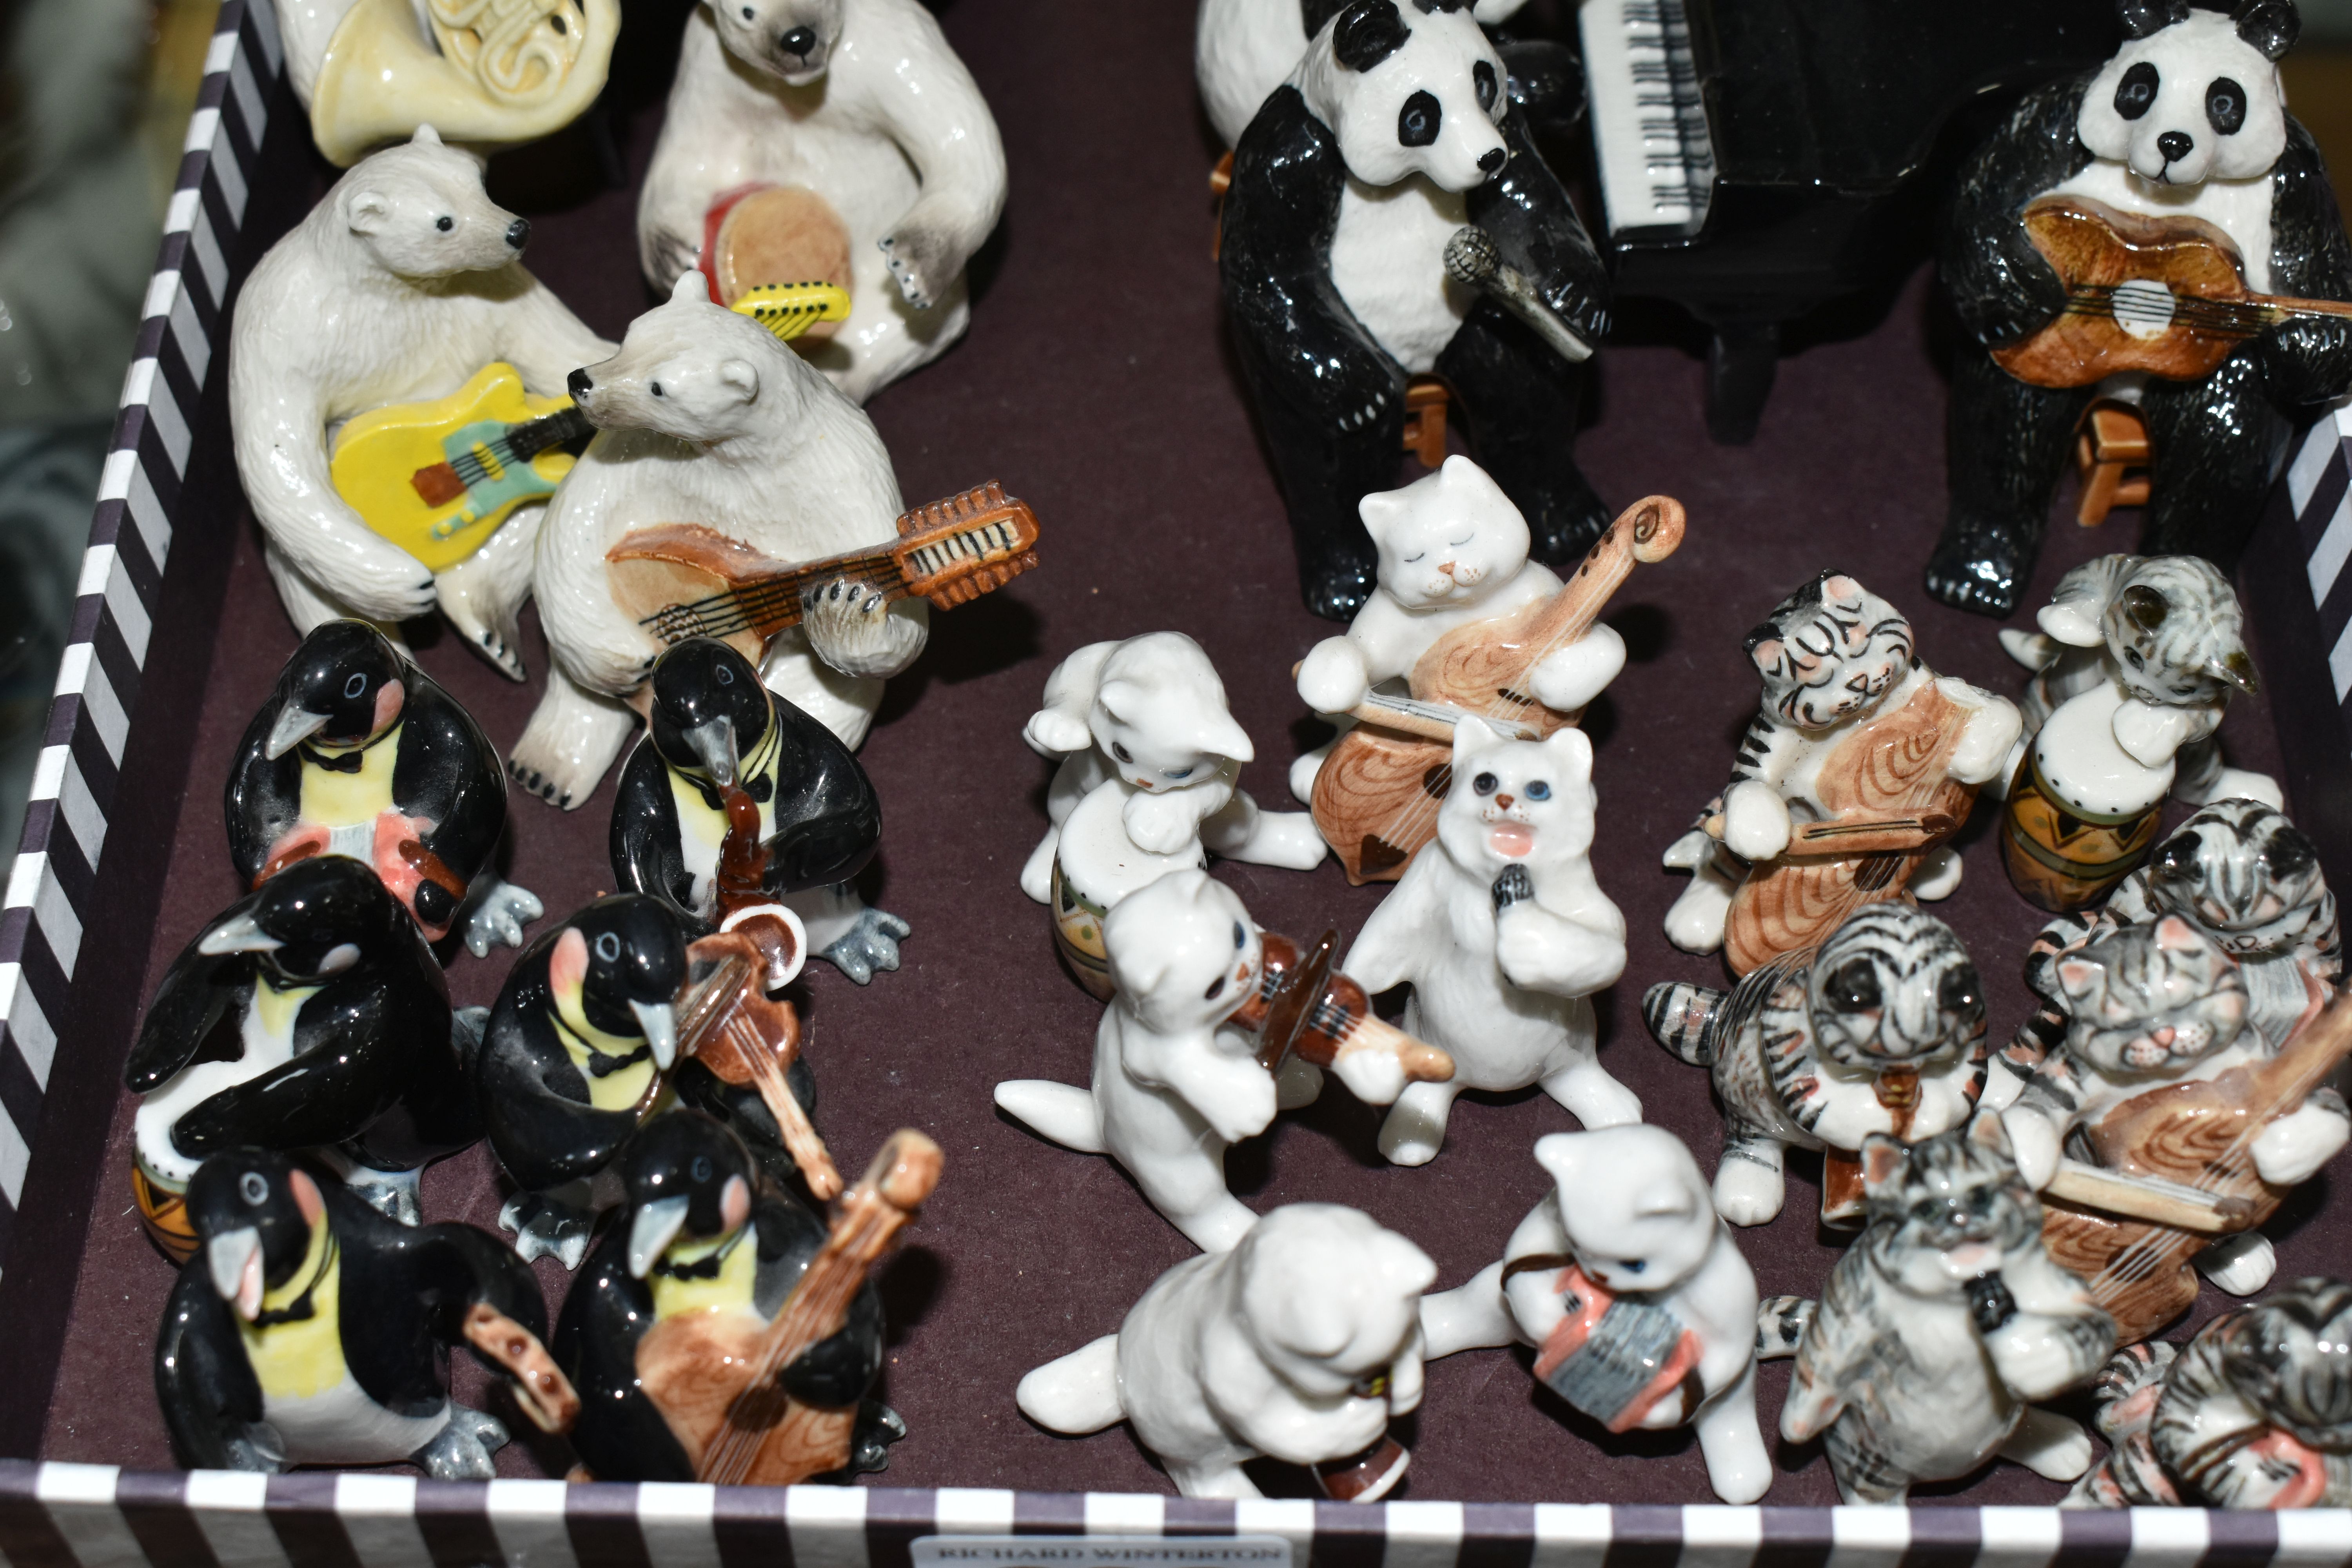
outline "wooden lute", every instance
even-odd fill
[[[743,1333],[740,1313],[693,1313],[665,1320],[638,1344],[637,1373],[689,1458],[698,1481],[720,1485],[789,1485],[843,1468],[848,1460],[856,1408],[822,1408],[798,1404],[779,1387],[775,1379],[800,1353],[842,1329],[855,1297],[900,1230],[913,1220],[938,1184],[943,1155],[934,1142],[918,1131],[902,1130],[893,1135],[856,1185],[841,1199],[826,1239],[772,1321]]]
[[[1435,833],[1438,807],[1450,782],[1451,742],[1426,738],[1432,715],[1472,716],[1521,725],[1545,737],[1578,719],[1545,707],[1526,689],[1529,674],[1544,658],[1584,635],[1636,563],[1654,563],[1672,554],[1683,539],[1685,509],[1670,496],[1650,496],[1625,509],[1556,595],[1488,620],[1455,627],[1427,648],[1408,677],[1416,728],[1407,731],[1370,717],[1339,739],[1316,777],[1312,804],[1313,817],[1353,884],[1394,879]]]
[[[704,636],[728,642],[757,665],[773,636],[802,620],[802,595],[810,588],[843,579],[869,585],[894,599],[922,596],[944,610],[992,591],[1037,564],[1038,522],[1032,509],[993,482],[909,511],[898,519],[898,539],[890,545],[797,564],[777,561],[716,530],[696,523],[670,523],[633,530],[606,553],[607,570],[617,605],[666,645]]]
[[[2020,219],[2029,237],[2067,286],[2067,300],[2059,317],[2023,341],[1992,351],[1992,357],[2011,374],[2032,384],[2061,388],[2091,385],[2117,372],[2140,371],[2170,380],[2196,380],[2210,373],[2244,342],[2273,325],[2289,320],[2352,317],[2352,303],[2258,294],[2246,286],[2237,247],[2223,230],[2192,216],[2160,218],[2126,213],[2078,195],[2051,195],[2030,204]]]
[[[2280,1051],[2267,1060],[2230,1069],[2211,1079],[2167,1085],[2124,1102],[2083,1131],[2099,1167],[2187,1187],[2229,1216],[2237,1230],[2259,1226],[2273,1213],[2288,1190],[2264,1183],[2255,1170],[2251,1146],[2273,1120],[2296,1109],[2352,1052],[2352,1004],[2306,977],[2311,1007]],[[2190,1260],[2215,1239],[2212,1232],[2122,1217],[2053,1195],[2044,1193],[2043,1242],[2053,1259],[2088,1282],[2093,1300],[2116,1320],[2119,1344],[2147,1339],[2193,1304],[2200,1288]]]

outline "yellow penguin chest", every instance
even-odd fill
[[[320,1258],[321,1251],[333,1246],[323,1218],[314,1229],[311,1252],[288,1284],[263,1296],[264,1311],[284,1309],[309,1289],[312,1314],[308,1318],[258,1327],[247,1321],[239,1324],[249,1363],[266,1399],[290,1401],[308,1399],[326,1393],[343,1383],[347,1369],[340,1341],[340,1255]]]
[[[255,1021],[269,1041],[290,1043],[297,1017],[303,1004],[323,988],[319,986],[291,986],[281,990],[273,986],[266,978],[257,980],[252,994],[251,1010]]]
[[[393,782],[403,726],[396,725],[382,738],[358,753],[361,764],[356,772],[345,773],[321,767],[305,756],[301,763],[300,817],[303,822],[331,827],[347,826],[372,822],[383,811],[394,809]]]
[[[748,1224],[729,1247],[727,1241],[696,1247],[673,1247],[666,1260],[677,1264],[696,1264],[720,1247],[729,1248],[715,1277],[680,1279],[667,1272],[655,1272],[651,1278],[656,1322],[691,1312],[740,1312],[759,1319],[754,1299],[757,1251],[756,1235]]]
[[[657,1070],[649,1051],[638,1059],[600,1076],[593,1069],[601,1061],[625,1058],[646,1048],[646,1041],[610,1036],[587,1020],[575,996],[560,999],[551,1020],[570,1059],[588,1086],[590,1105],[602,1111],[625,1111],[645,1107],[657,1087]]]
[[[729,826],[725,810],[709,806],[697,783],[673,768],[667,773],[678,826],[683,865],[695,879],[697,900],[704,896],[709,881],[715,874],[719,855]],[[744,784],[764,777],[769,783],[768,799],[759,803],[761,839],[764,842],[775,833],[774,805],[780,793],[776,770],[781,752],[780,727],[772,723],[769,733],[738,774]]]

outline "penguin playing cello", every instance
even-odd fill
[[[368,864],[434,943],[447,936],[479,879],[459,934],[478,958],[496,942],[520,947],[523,925],[543,912],[536,896],[498,878],[490,864],[506,825],[506,775],[495,750],[472,717],[377,630],[362,621],[326,621],[304,638],[245,733],[226,787],[224,805],[233,862],[247,888],[256,888],[289,865],[321,854],[341,855]]]
[[[905,1426],[894,1411],[866,1395],[882,1363],[883,1325],[879,1299],[867,1276],[937,1183],[940,1151],[919,1132],[898,1132],[828,1225],[760,1175],[746,1149],[725,1127],[690,1110],[660,1114],[640,1131],[621,1161],[627,1198],[565,1300],[552,1351],[581,1395],[580,1415],[570,1435],[585,1471],[602,1479],[786,1485],[823,1474],[879,1470]]]
[[[274,1473],[299,1464],[362,1465],[410,1460],[438,1479],[489,1479],[492,1452],[509,1439],[502,1423],[450,1398],[446,1351],[462,1343],[494,1371],[507,1373],[524,1413],[549,1432],[571,1425],[579,1401],[544,1348],[546,1308],[528,1268],[488,1236],[462,1223],[404,1227],[282,1155],[247,1148],[209,1158],[189,1184],[187,1201],[199,1249],[184,1267],[167,1305],[153,1356],[156,1394],[178,1458],[189,1467]]]
[[[664,899],[701,935],[720,921],[720,853],[735,825],[729,804],[739,794],[756,813],[755,837],[762,854],[755,892],[791,908],[804,926],[811,949],[861,985],[877,970],[898,967],[898,942],[911,929],[899,917],[865,906],[848,882],[874,855],[882,830],[878,799],[857,760],[823,723],[766,689],[751,662],[725,642],[694,637],[667,648],[641,689],[647,729],[621,773],[611,833],[611,858],[620,886]]]

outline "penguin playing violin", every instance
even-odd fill
[[[824,724],[762,686],[751,661],[724,643],[699,637],[677,644],[660,656],[645,688],[647,726],[621,774],[611,834],[613,868],[622,886],[663,899],[703,935],[718,925],[719,859],[729,829],[728,794],[740,788],[758,806],[762,890],[800,916],[812,950],[859,984],[899,964],[898,943],[911,930],[900,917],[866,906],[848,882],[876,852],[882,828],[878,799],[857,760]]]
[[[371,867],[433,942],[448,935],[478,878],[485,880],[462,921],[461,938],[478,958],[496,942],[520,946],[523,925],[543,912],[536,896],[498,879],[490,865],[506,824],[506,775],[495,750],[472,717],[375,628],[362,621],[335,620],[320,625],[301,643],[241,741],[223,801],[234,865],[249,889],[291,864],[321,854],[343,855]]]
[[[205,1157],[235,1147],[317,1151],[373,1205],[411,1225],[416,1218],[416,1174],[428,1161],[469,1144],[481,1135],[470,1069],[481,1010],[452,1016],[441,969],[409,915],[364,864],[325,855],[293,864],[216,917],[173,962],[155,994],[123,1071],[124,1087],[142,1098],[134,1118],[134,1189],[151,1235],[180,1261],[194,1246],[179,1195]]]
[[[534,1421],[553,1431],[571,1421],[577,1401],[545,1351],[546,1307],[529,1268],[488,1235],[461,1223],[407,1227],[386,1219],[335,1183],[275,1152],[240,1148],[206,1160],[188,1185],[187,1205],[198,1247],[170,1295],[153,1355],[156,1394],[179,1460],[189,1467],[274,1473],[299,1464],[362,1465],[410,1460],[437,1479],[489,1479],[492,1452],[509,1439],[501,1422],[450,1398],[446,1352],[459,1343],[510,1379],[518,1401]]]
[[[601,1480],[684,1481],[698,1480],[697,1465],[678,1437],[714,1396],[712,1373],[749,1344],[776,1318],[828,1237],[824,1220],[761,1176],[745,1145],[723,1126],[693,1110],[677,1109],[653,1118],[625,1151],[619,1164],[626,1197],[566,1298],[551,1349],[582,1399],[571,1439],[587,1469]],[[892,1409],[866,1396],[882,1363],[883,1320],[878,1295],[870,1280],[857,1288],[842,1329],[809,1347],[776,1373],[776,1384],[799,1404],[854,1414],[843,1470],[855,1475],[886,1468],[888,1445],[905,1436],[904,1423]]]

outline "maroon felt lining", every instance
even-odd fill
[[[856,1169],[893,1127],[922,1127],[948,1154],[940,1194],[885,1281],[894,1327],[886,1393],[911,1429],[883,1479],[891,1484],[1164,1490],[1166,1479],[1122,1430],[1067,1440],[1031,1427],[1011,1397],[1022,1372],[1113,1330],[1139,1291],[1192,1250],[1109,1162],[1056,1150],[995,1114],[989,1087],[1007,1076],[1086,1080],[1098,1008],[1055,966],[1044,910],[1019,893],[1015,874],[1041,831],[1045,765],[1018,739],[1054,660],[1087,641],[1175,627],[1208,647],[1260,752],[1244,781],[1265,805],[1286,807],[1286,764],[1320,732],[1300,711],[1286,671],[1329,627],[1300,609],[1281,510],[1222,335],[1187,0],[955,0],[944,22],[997,111],[1013,168],[1011,202],[968,342],[873,405],[910,503],[998,478],[1038,510],[1045,566],[1001,594],[940,617],[922,664],[897,681],[865,753],[890,824],[872,895],[913,923],[905,967],[861,991],[820,963],[803,985],[824,1131],[844,1167]],[[1609,348],[1597,420],[1578,448],[1604,498],[1669,490],[1689,508],[1689,538],[1674,560],[1636,573],[1611,613],[1633,662],[1590,716],[1602,821],[1593,861],[1631,928],[1627,979],[1601,1004],[1606,1064],[1712,1168],[1718,1129],[1705,1079],[1645,1038],[1633,1002],[1659,978],[1721,981],[1719,965],[1667,948],[1659,920],[1682,884],[1656,858],[1723,780],[1757,691],[1738,639],[1783,593],[1828,564],[1857,574],[1913,614],[1929,663],[2005,693],[2020,685],[1986,623],[1927,603],[1917,574],[1942,510],[1942,383],[1924,277],[1868,331],[1790,358],[1753,447],[1712,446],[1700,422],[1701,363],[1685,344]],[[1465,1099],[1433,1165],[1391,1170],[1372,1149],[1377,1117],[1337,1089],[1230,1158],[1234,1187],[1256,1208],[1309,1198],[1356,1204],[1428,1249],[1449,1287],[1491,1259],[1543,1187],[1528,1145],[1573,1121],[1540,1093]],[[1525,1352],[1473,1352],[1431,1368],[1409,1496],[1475,1500],[1711,1501],[1689,1435],[1608,1436],[1530,1383]],[[172,1462],[150,1391],[151,1339],[171,1277],[129,1210],[126,1099],[109,1141],[43,1455],[155,1468]],[[227,595],[186,777],[131,781],[180,806],[142,990],[236,888],[226,857],[216,791],[233,745],[296,640],[272,595],[249,521],[206,549],[233,551]],[[593,190],[593,146],[576,136],[499,167],[497,188],[537,223],[530,263],[600,330],[615,336],[651,300],[635,273],[631,189]],[[1942,910],[1983,966],[1997,1039],[2025,1015],[2016,961],[2042,917],[2011,892],[1981,819],[1968,837],[1968,882]],[[560,912],[605,889],[610,780],[575,813],[516,798],[512,874]],[[1328,866],[1311,875],[1227,864],[1217,868],[1269,929],[1352,935],[1378,898]],[[632,9],[612,121],[633,171],[648,157],[678,12]],[[1814,1237],[1812,1167],[1798,1160],[1782,1219],[1740,1238],[1766,1292],[1816,1293],[1835,1253]],[[536,700],[440,632],[421,639],[422,662],[509,745]],[[428,1216],[493,1223],[500,1194],[485,1150],[435,1168],[424,1185]],[[2283,1276],[2347,1269],[2352,1235],[2339,1220],[2307,1224],[2320,1183],[2278,1227]],[[2129,513],[2096,534],[2055,522],[2032,604],[2069,564],[2134,542]],[[1774,1441],[1784,1468],[1768,1501],[1832,1501],[1825,1462]],[[2242,764],[2277,765],[2262,704],[2242,703],[2225,731]],[[2001,1466],[1964,1493],[1972,1501],[2051,1500],[2060,1489]],[[488,1003],[508,963],[454,959],[456,999]],[[500,1457],[506,1473],[562,1473],[559,1446],[517,1443]],[[1768,1433],[1787,1380],[1778,1363],[1760,1380]],[[67,1043],[120,1062],[121,1033]],[[108,854],[160,853],[114,837]]]

